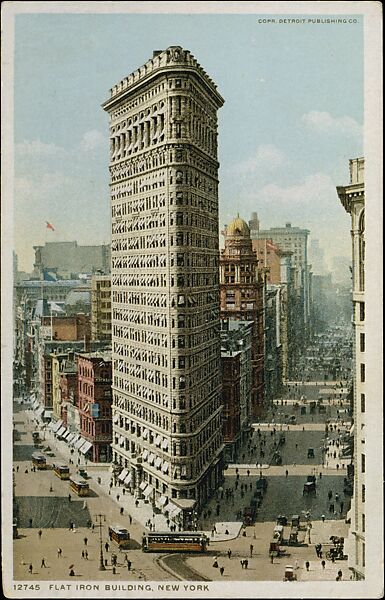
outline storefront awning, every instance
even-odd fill
[[[43,408],[45,407],[41,407],[36,410],[36,414],[37,416],[41,416],[43,413],[45,409]]]
[[[131,472],[129,472],[124,480],[123,484],[127,485],[131,482],[132,476]]]
[[[44,418],[52,418],[53,412],[52,410],[45,410],[44,413]]]
[[[62,428],[61,426],[57,432],[57,436],[62,436],[65,431],[66,431],[66,427],[64,426],[62,426]]]
[[[162,495],[159,499],[158,501],[160,505],[160,506],[164,506],[168,502],[168,498],[167,497]]]
[[[61,426],[62,428],[63,423],[63,420],[60,420],[55,423],[54,422],[53,431],[56,432],[58,431]]]
[[[80,436],[78,436],[80,435],[75,433],[73,438],[72,439],[70,443],[71,446],[75,446],[75,444],[78,440]]]
[[[74,445],[76,449],[80,449],[80,447],[84,444],[86,440],[84,438],[80,437],[76,442]]]
[[[147,482],[143,481],[142,481],[139,486],[140,490],[142,490],[143,491],[147,486],[148,485]]]
[[[80,451],[82,454],[86,454],[90,449],[92,447],[92,443],[88,441],[87,441],[81,446]]]
[[[170,516],[177,516],[183,510],[172,503],[169,503],[168,505],[168,509]]]
[[[76,434],[70,432],[70,433],[66,438],[67,445],[68,444],[70,444],[73,440],[75,438]]]
[[[68,442],[69,437],[72,435],[70,430],[67,430],[65,434],[63,436],[66,442]]]
[[[147,497],[151,495],[154,489],[151,485],[148,485],[144,491],[143,492],[144,496]]]
[[[127,475],[128,474],[128,470],[127,469],[123,469],[121,473],[119,474],[118,479],[121,481],[123,481]]]

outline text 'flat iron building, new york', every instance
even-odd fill
[[[175,46],[155,53],[148,62],[111,89],[111,97],[102,106],[110,115],[110,176],[112,233],[111,248],[112,264],[113,458],[126,471],[125,482],[137,496],[143,492],[149,501],[161,506],[174,500],[184,518],[184,524],[190,520],[193,509],[203,504],[221,480],[223,447],[221,428],[220,383],[218,196],[217,112],[224,102],[214,84],[190,52]]]

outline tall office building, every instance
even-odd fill
[[[354,344],[353,348],[354,360],[353,391],[354,449],[354,483],[351,514],[351,524],[347,541],[349,562],[349,567],[352,571],[355,579],[365,579],[365,471],[366,467],[365,438],[365,412],[366,408],[365,373],[365,230],[365,197],[364,174],[364,158],[357,158],[349,161],[350,171],[350,183],[346,186],[337,186],[337,193],[344,208],[351,216],[352,254],[352,285]]]
[[[308,261],[308,253],[307,244],[310,231],[306,229],[291,226],[291,223],[286,223],[285,227],[274,227],[267,230],[251,229],[251,235],[252,239],[268,239],[272,240],[274,244],[278,245],[281,250],[292,252],[292,265],[295,269],[294,287],[300,292],[303,308],[303,324],[307,330],[310,325],[311,308],[310,269]],[[253,218],[250,223],[254,223]]]
[[[131,486],[131,491],[163,506],[168,500],[184,517],[183,525],[187,525],[194,509],[202,506],[222,478],[223,447],[221,428],[220,380],[218,195],[217,112],[224,102],[213,82],[189,51],[175,45],[163,51],[155,51],[151,59],[111,89],[109,98],[103,105],[110,118],[110,173],[112,236],[111,251],[112,263],[113,459],[128,473],[123,481]]]

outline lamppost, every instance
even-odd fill
[[[95,515],[96,522],[96,526],[99,527],[100,552],[100,558],[99,571],[105,571],[106,569],[105,570],[103,551],[102,530],[103,524],[106,520],[106,518],[105,514],[100,514],[100,513]]]

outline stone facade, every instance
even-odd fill
[[[264,280],[263,275],[258,268],[257,254],[253,251],[248,224],[237,216],[227,227],[225,233],[225,248],[221,251],[220,266],[220,295],[221,319],[234,319],[253,322],[252,359],[252,383],[249,418],[254,419],[260,416],[264,409],[264,317],[263,296]]]
[[[111,96],[103,105],[110,118],[110,174],[112,233],[112,335],[114,432],[112,445],[114,461],[130,471],[130,488],[137,495],[144,489],[145,497],[155,503],[162,496],[178,503],[184,512],[185,526],[193,509],[204,504],[221,480],[223,447],[221,431],[218,266],[219,257],[218,226],[217,112],[224,102],[214,84],[189,51],[177,46],[155,52],[152,59],[111,89]]]
[[[344,208],[351,216],[352,256],[352,288],[354,341],[353,408],[354,430],[354,491],[352,500],[351,523],[348,540],[349,544],[349,564],[355,579],[365,579],[365,472],[366,468],[365,451],[365,420],[366,400],[365,381],[366,377],[365,370],[366,363],[365,356],[365,197],[364,174],[364,158],[356,158],[349,161],[350,171],[350,183],[346,186],[337,186],[337,193]]]

